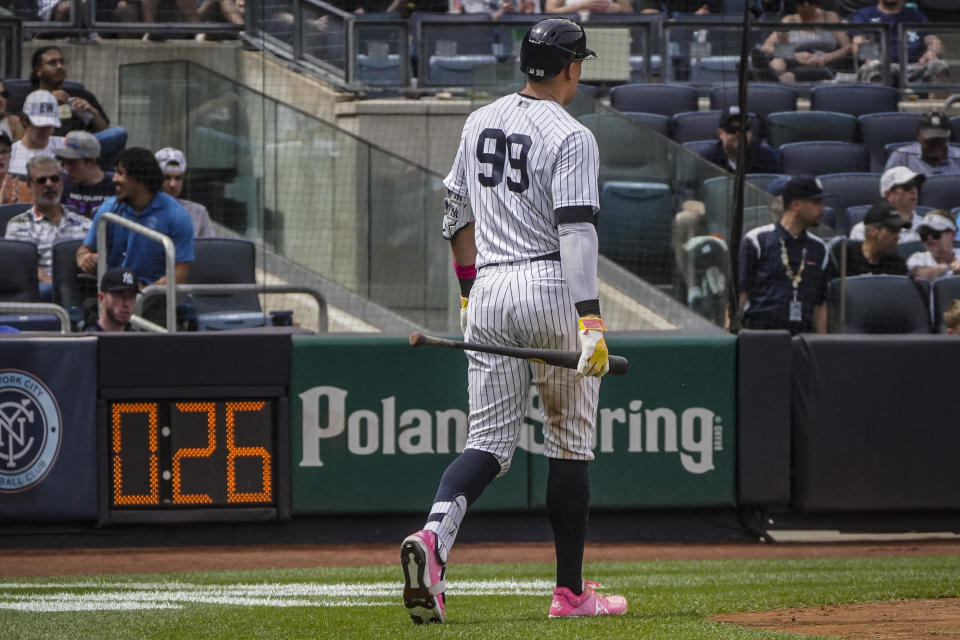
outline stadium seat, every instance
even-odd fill
[[[747,88],[747,103],[749,110],[763,120],[771,113],[796,110],[799,93],[795,88],[780,84],[750,83]],[[712,88],[709,94],[710,108],[716,110],[723,110],[728,106],[738,104],[738,87],[734,85],[726,85]]]
[[[655,182],[669,182],[673,174],[672,163],[664,152],[664,147],[670,143],[666,141],[661,145],[651,144],[649,133],[634,124],[620,113],[600,113],[581,116],[580,121],[592,131],[597,141],[600,155],[599,181],[601,187],[606,181]]]
[[[610,105],[620,111],[635,111],[672,116],[678,113],[698,110],[698,92],[696,88],[687,85],[667,84],[629,84],[612,88],[609,93]]]
[[[852,115],[831,112],[809,111],[788,111],[769,114],[766,123],[767,139],[770,145],[778,147],[786,143],[823,140],[828,141],[854,142],[856,138],[856,120]]]
[[[38,258],[37,245],[31,242],[8,239],[0,239],[0,300],[14,302],[39,302],[38,275]]]
[[[879,188],[880,174],[866,173],[845,173],[828,174],[819,176],[825,192],[824,204],[839,212],[843,212],[849,207],[857,205],[870,205],[882,198]]]
[[[845,235],[850,228],[840,229],[845,226],[845,217],[844,219],[845,210],[837,210],[832,207],[828,207],[824,206],[824,213],[821,219],[821,225],[827,227],[836,233]]]
[[[672,282],[673,264],[674,260],[670,244],[673,219],[672,193],[670,187],[664,183],[612,181],[604,184],[600,193],[600,208],[603,213],[598,222],[598,232],[600,253],[656,284],[668,284]]]
[[[861,115],[857,119],[861,141],[869,149],[871,162],[871,171],[882,173],[888,156],[884,148],[887,144],[913,142],[917,140],[917,131],[916,127],[920,114],[909,112],[891,112],[887,113],[874,113]]]
[[[730,222],[730,201],[732,196],[733,182],[729,176],[724,175],[706,179],[703,183],[703,201],[706,212],[706,221],[707,233],[713,235],[727,236]],[[764,191],[756,189],[746,189],[744,195],[744,218],[743,231],[749,230],[746,213],[748,209],[754,217],[757,213],[754,207],[766,207],[771,196]],[[766,224],[770,220],[764,219],[762,223]]]
[[[254,243],[248,240],[231,238],[204,237],[195,239],[194,246],[195,259],[188,274],[188,284],[251,284],[256,282],[255,273],[256,264]],[[197,316],[198,330],[209,329],[216,330],[233,328],[262,326],[269,324],[267,316],[263,313],[257,294],[252,293],[234,294],[193,294],[193,303]]]
[[[923,241],[912,241],[908,242],[898,242],[898,246],[897,249],[898,253],[906,259],[915,253],[925,251],[925,247]]]
[[[52,266],[53,302],[66,309],[75,328],[83,318],[84,312],[84,301],[90,298],[96,298],[98,289],[95,276],[86,274],[79,269],[76,263],[76,252],[82,243],[80,239],[57,242],[52,249]]]
[[[472,86],[474,69],[483,65],[493,65],[497,62],[496,57],[490,54],[470,54],[466,55],[440,56],[438,55],[429,57],[427,84],[437,86]]]
[[[846,333],[913,333],[923,334],[931,332],[931,315],[928,295],[924,296],[912,279],[907,276],[879,275],[862,275],[845,278],[846,297],[844,317],[840,318],[841,277],[830,282],[828,296],[831,325],[831,331]]]
[[[960,177],[943,175],[941,176],[930,176],[920,188],[919,199],[920,205],[949,211],[960,204]]]
[[[951,134],[951,139],[955,141],[960,141],[960,115],[949,118],[951,119],[949,120],[952,136]]]
[[[932,304],[934,331],[938,333],[943,333],[945,329],[943,321],[943,313],[952,301],[960,297],[960,276],[952,276],[937,279],[932,285]]]
[[[358,54],[356,58],[356,79],[364,84],[373,86],[392,85],[400,84],[402,76],[400,65],[400,56],[396,54],[390,54],[385,58],[377,58],[362,54]]]
[[[792,175],[802,174],[819,175],[832,173],[869,172],[869,153],[864,145],[857,143],[826,141],[791,142],[780,147],[781,161],[784,173]]]
[[[830,111],[859,116],[870,113],[888,112],[899,111],[899,92],[895,88],[881,85],[866,83],[851,83],[849,84],[821,85],[813,87],[810,92],[810,109],[817,111]]]
[[[709,56],[701,58],[694,58],[690,60],[690,83],[696,85],[710,86],[736,77],[740,56],[726,55],[728,56]]]
[[[687,305],[694,311],[715,323],[722,326],[724,322],[727,305],[726,293],[729,268],[729,253],[727,245],[722,239],[711,236],[696,236],[687,241],[683,248],[687,263],[685,271],[693,281],[687,283]]]
[[[687,149],[696,154],[701,155],[715,144],[717,140],[696,140],[684,142],[682,146]]]
[[[648,128],[661,135],[669,138],[671,120],[668,116],[657,114],[638,112],[624,112],[622,115],[634,122],[644,127]]]
[[[746,174],[745,179],[747,182],[761,190],[767,191],[771,184],[777,180],[783,178],[783,174],[767,173],[757,173],[755,174]]]
[[[679,143],[701,140],[716,140],[719,126],[719,119],[721,112],[717,110],[708,110],[704,111],[695,111],[676,113],[672,118],[672,139]]]
[[[13,217],[31,208],[33,203],[14,203],[16,204],[0,205],[0,237],[4,237],[7,222]]]

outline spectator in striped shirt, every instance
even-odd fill
[[[63,188],[59,165],[55,159],[46,155],[37,155],[27,162],[28,185],[32,193],[34,205],[31,209],[12,218],[7,224],[5,238],[28,241],[37,245],[38,255],[38,275],[41,299],[52,300],[52,248],[55,243],[66,240],[83,239],[90,228],[91,222],[60,203]]]

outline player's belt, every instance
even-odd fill
[[[559,251],[556,251],[551,253],[527,259],[497,263],[489,263],[481,266],[479,269],[496,266],[507,266],[520,265],[540,261],[561,261],[561,255]]]

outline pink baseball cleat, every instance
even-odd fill
[[[404,574],[403,600],[411,618],[416,624],[431,623],[441,623],[445,621],[445,585],[444,578],[445,568],[437,552],[437,540],[434,531],[420,530],[408,536],[403,542],[401,548],[401,563]]]
[[[568,587],[554,587],[553,598],[549,613],[549,618],[612,615],[621,615],[627,611],[627,600],[622,596],[615,595],[605,596],[600,594],[595,590],[601,585],[591,581],[585,581],[582,595],[575,595]]]

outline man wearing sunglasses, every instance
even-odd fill
[[[843,275],[850,276],[870,274],[907,275],[907,266],[905,260],[897,251],[901,231],[909,225],[889,202],[882,200],[874,204],[868,211],[863,221],[865,237],[862,241],[851,241],[846,244],[846,270],[844,275],[838,272],[830,275],[830,279]],[[837,256],[835,268],[840,269],[842,262]],[[845,245],[835,245],[838,251]]]
[[[957,230],[957,225],[946,211],[937,209],[929,212],[925,215],[919,228],[919,234],[926,250],[922,252],[915,253],[908,258],[907,265],[911,275],[917,278],[923,278],[932,280],[940,277],[960,274],[960,250],[954,247]]]
[[[903,166],[898,166],[886,170],[882,175],[880,181],[880,195],[895,208],[903,220],[908,223],[900,233],[899,242],[914,242],[920,240],[918,232],[921,221],[921,217],[916,211],[919,198],[919,189],[925,181],[925,176]],[[852,240],[863,240],[865,236],[864,222],[858,222],[851,230],[848,237]]]
[[[35,205],[29,210],[12,218],[6,226],[6,238],[32,242],[38,246],[38,275],[41,299],[52,300],[52,247],[57,242],[84,238],[90,228],[90,220],[61,205],[60,201],[63,187],[59,166],[55,159],[46,155],[37,155],[27,162],[28,183]]]

